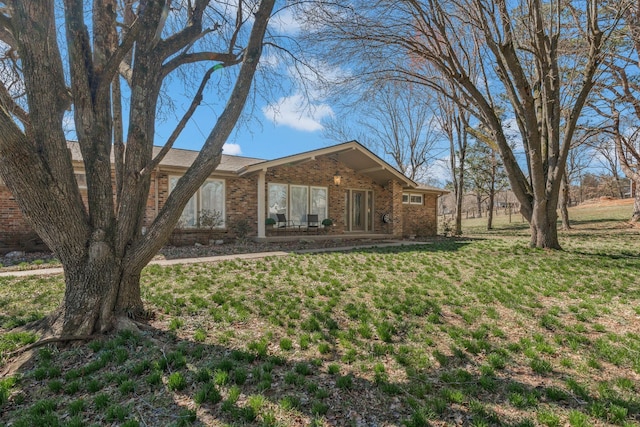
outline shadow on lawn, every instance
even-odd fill
[[[343,251],[331,251],[335,253],[363,253],[386,254],[397,254],[421,252],[455,252],[475,241],[486,240],[482,238],[455,238],[445,238],[434,240],[430,242],[425,242],[424,244],[416,243],[406,245],[382,247],[376,246],[355,248]],[[309,252],[309,254],[321,254],[325,252]]]
[[[314,425],[351,426],[405,425],[409,427],[433,424],[527,426],[536,424],[535,414],[540,404],[549,403],[552,409],[577,410],[585,414],[593,407],[606,408],[616,405],[626,409],[628,417],[638,420],[639,405],[613,399],[596,400],[580,387],[569,390],[542,386],[551,382],[553,373],[531,377],[536,386],[513,380],[518,374],[505,369],[484,373],[464,351],[454,351],[453,355],[440,355],[433,367],[419,369],[407,362],[403,364],[399,354],[376,354],[381,358],[396,358],[405,371],[400,382],[389,380],[389,373],[376,368],[366,377],[352,374],[343,366],[340,373],[331,368],[331,362],[346,358],[345,354],[327,353],[316,359],[298,359],[293,350],[288,357],[270,355],[267,342],[252,342],[243,350],[177,338],[173,333],[151,328],[142,335],[124,332],[108,340],[61,352],[48,362],[44,356],[53,352],[45,349],[31,359],[34,368],[22,372],[21,387],[25,391],[0,404],[0,416],[3,421],[15,425],[58,425],[55,420],[68,420],[75,413],[86,423],[122,423],[135,418],[142,425],[208,425],[291,426]],[[47,368],[65,363],[51,378]],[[106,403],[98,407],[98,395],[104,395]],[[77,402],[81,398],[86,402],[79,412]],[[491,405],[498,405],[501,411],[494,411]],[[354,365],[365,362],[353,360]]]

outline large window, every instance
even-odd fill
[[[327,203],[328,193],[327,188],[323,187],[311,187],[310,200],[310,214],[317,214],[320,221],[328,217],[328,208]]]
[[[283,214],[288,215],[288,185],[284,184],[269,184],[268,189],[268,201],[269,217],[277,220],[276,214]]]
[[[276,213],[285,214],[287,220],[292,220],[297,224],[306,224],[308,214],[318,214],[319,222],[328,217],[328,207],[327,203],[328,189],[325,187],[315,187],[299,185],[294,185],[271,183],[268,186],[268,216],[272,218],[277,219]]]
[[[306,223],[307,219],[307,215],[309,212],[309,187],[297,185],[290,185],[290,213],[288,218],[299,224]]]
[[[187,228],[194,228],[202,226],[199,221],[201,215],[205,214],[214,215],[219,218],[219,223],[218,228],[223,228],[225,225],[225,184],[224,180],[210,179],[204,183],[189,201],[184,209],[180,219],[180,225]],[[169,178],[169,190],[173,191],[180,177],[174,176]]]
[[[87,189],[87,185],[86,174],[83,172],[75,172],[74,175],[79,189],[81,190],[85,190]]]

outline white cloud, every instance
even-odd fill
[[[297,130],[311,132],[318,131],[323,129],[321,122],[324,118],[333,117],[334,113],[329,104],[310,104],[301,93],[292,96],[280,98],[275,105],[268,105],[262,109],[263,113],[267,119],[278,125],[287,126]]]
[[[273,54],[264,54],[260,56],[259,66],[262,67],[270,69],[277,69],[281,62],[280,58],[277,56]]]
[[[301,23],[299,19],[297,19],[296,14],[291,6],[280,10],[272,16],[270,20],[270,24],[273,25],[278,33],[295,35],[300,31],[301,27]]]
[[[222,148],[223,148],[223,154],[230,155],[241,155],[242,151],[240,145],[235,143],[225,143]]]
[[[325,91],[327,86],[333,86],[345,82],[351,78],[351,74],[346,70],[342,68],[333,66],[324,61],[312,59],[309,59],[308,62],[311,67],[290,65],[287,72],[294,80],[305,81],[305,90],[315,97],[322,97]]]
[[[444,185],[446,182],[451,181],[451,177],[450,156],[445,156],[435,161],[432,165],[429,166],[427,175],[430,181],[436,182],[440,185]]]

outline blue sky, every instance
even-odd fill
[[[225,145],[223,153],[266,159],[272,159],[324,147],[337,143],[322,137],[322,120],[332,117],[333,109],[327,104],[321,104],[313,113],[300,106],[300,95],[295,93],[286,94],[270,103],[262,102],[254,108],[252,114],[247,116],[247,122],[239,123]],[[215,110],[203,111],[196,113],[173,147],[196,150],[200,149],[208,133],[214,124],[214,120],[211,116],[216,115]],[[156,144],[161,144],[169,135],[175,124],[175,120],[169,120],[165,123],[159,123],[156,132]]]
[[[319,148],[338,143],[322,137],[323,121],[331,118],[334,114],[334,110],[323,98],[319,91],[309,90],[309,86],[302,90],[297,74],[290,70],[291,65],[265,47],[261,60],[261,66],[267,75],[273,72],[286,77],[279,79],[278,91],[264,88],[264,82],[254,81],[254,87],[262,91],[263,98],[250,99],[246,107],[244,120],[239,123],[227,142],[224,152],[228,154],[267,159],[271,159]],[[223,107],[226,77],[235,76],[236,70],[223,69],[215,72],[207,87],[208,95],[173,147],[198,150],[215,123],[215,119]],[[275,6],[277,11],[270,21],[270,32],[278,36],[294,36],[300,31],[300,25],[296,20],[292,9],[286,7],[278,10],[278,1]],[[167,118],[166,122],[158,123],[156,131],[156,145],[163,144],[189,103],[190,98],[176,100],[175,114]],[[172,83],[170,91],[177,94],[184,92],[177,83]],[[218,97],[220,104],[215,103]]]

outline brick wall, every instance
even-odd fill
[[[373,192],[374,199],[372,221],[372,231],[397,236],[413,234],[415,230],[419,230],[416,234],[423,236],[436,234],[436,195],[424,194],[424,206],[402,204],[402,188],[399,182],[391,181],[382,186],[374,182],[371,178],[361,175],[330,157],[324,156],[311,161],[294,165],[284,165],[268,169],[266,174],[265,193],[268,197],[268,183],[295,184],[328,188],[328,217],[335,221],[331,231],[335,233],[343,233],[346,229],[345,214],[348,190],[364,190]],[[208,243],[209,238],[227,240],[234,239],[234,226],[246,222],[251,237],[257,235],[257,186],[258,178],[257,173],[245,176],[225,178],[225,191],[226,195],[225,212],[226,227],[215,231],[211,237],[206,230],[185,230],[174,233],[171,243],[178,244]],[[14,199],[5,186],[0,185],[0,241],[11,233],[26,235],[33,232],[22,216]],[[169,176],[178,174],[161,171],[152,175],[149,196],[146,205],[144,226],[149,226],[166,201],[169,193]],[[383,214],[389,214],[393,221],[387,224],[382,221]],[[335,174],[342,176],[340,186],[334,183]],[[265,210],[269,208],[265,201]]]
[[[40,251],[49,250],[46,246],[33,230],[22,215],[20,210],[13,196],[5,185],[0,182],[0,256],[13,250],[32,251]]]
[[[223,240],[228,241],[234,239],[236,232],[240,227],[248,229],[248,236],[257,236],[257,174],[243,177],[228,177],[224,178],[216,177],[216,179],[225,179],[225,226],[214,231],[193,229],[176,230],[170,238],[170,244],[179,245],[191,245],[195,243],[207,244],[211,240]],[[169,195],[169,176],[179,176],[175,173],[160,172],[158,179],[158,210],[163,207]],[[147,208],[145,223],[151,224],[156,215],[153,183]]]
[[[269,169],[266,174],[266,185],[265,194],[268,194],[268,183],[277,183],[316,186],[328,188],[328,217],[335,221],[331,232],[338,233],[344,233],[347,226],[345,220],[346,198],[349,190],[363,190],[372,191],[374,197],[373,232],[394,234],[394,229],[382,223],[382,214],[392,212],[395,199],[401,203],[401,190],[398,196],[392,192],[394,188],[384,187],[377,184],[370,178],[360,174],[331,158],[325,157],[317,157],[314,161],[290,166],[286,165]],[[340,186],[334,183],[334,177],[337,173],[341,178]]]
[[[3,236],[6,236],[21,233],[28,233],[32,231],[29,225],[22,215],[20,210],[13,196],[5,185],[0,184],[0,241],[3,240]]]
[[[402,207],[403,214],[402,235],[406,236],[413,235],[420,237],[435,236],[437,233],[437,196],[432,194],[423,194],[423,205],[407,204],[403,204]]]

